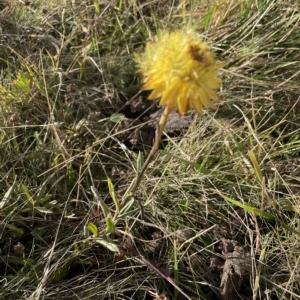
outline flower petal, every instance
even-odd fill
[[[211,101],[208,94],[207,94],[205,90],[202,90],[204,91],[200,94],[199,95],[200,103],[207,108],[217,109],[216,107]]]
[[[162,105],[167,104],[168,108],[172,109],[173,108],[176,106],[176,103],[178,91],[178,79],[176,78],[172,78],[172,82],[170,79],[170,83],[166,85],[165,91],[162,93],[162,97],[159,104]]]
[[[216,101],[220,101],[220,99],[218,95],[212,90],[208,87],[204,85],[203,88],[209,97],[210,98]]]
[[[186,84],[180,89],[179,88],[179,93],[177,97],[177,108],[180,115],[184,115],[189,109],[190,108],[190,104],[189,97],[190,99],[189,90],[189,86],[190,85]]]
[[[193,101],[193,105],[191,105],[196,111],[199,116],[203,116],[203,114],[202,105],[200,99]]]
[[[160,97],[161,97],[162,93],[160,89],[154,89],[147,98],[147,99],[152,100],[156,99]]]

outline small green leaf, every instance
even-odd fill
[[[54,212],[50,210],[43,207],[34,207],[36,210],[42,213],[47,214],[51,214]]]
[[[111,122],[116,123],[117,123],[127,118],[125,116],[124,114],[116,113],[115,113],[111,115],[110,120]]]
[[[110,213],[109,215],[106,219],[106,232],[109,233],[113,233],[115,230],[115,225],[113,220],[112,219]]]
[[[94,238],[96,239],[91,239],[98,243],[102,245],[108,249],[109,250],[113,252],[115,252],[119,253],[119,250],[117,245],[110,240],[108,239],[98,238]]]
[[[57,205],[58,201],[57,200],[53,200],[49,202],[48,201],[48,205],[53,206]]]
[[[41,189],[39,191],[36,197],[35,196],[36,203],[42,203],[46,201],[46,199],[43,201],[42,201],[46,193],[46,189],[47,189],[46,185],[43,185]],[[48,197],[47,198],[49,201]]]
[[[21,188],[27,200],[33,205],[34,205],[34,201],[32,199],[32,195],[30,193],[28,187],[23,184],[22,183]]]
[[[99,15],[101,11],[99,1],[98,0],[94,0],[95,11],[97,15]]]
[[[115,192],[113,183],[112,182],[110,179],[110,178],[107,179],[108,183],[109,191],[110,195],[112,198],[114,202],[116,209],[117,212],[119,212],[119,206],[118,201],[117,201]]]
[[[98,237],[99,236],[99,232],[97,227],[93,222],[89,222],[86,227],[89,229],[94,236],[94,237]]]
[[[137,171],[140,171],[143,165],[143,155],[141,151],[140,150],[138,155],[137,162]]]
[[[7,224],[5,225],[10,231],[14,232],[12,233],[17,237],[23,236],[25,232],[23,228],[19,228],[14,225],[10,224]]]

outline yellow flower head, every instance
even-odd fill
[[[217,77],[218,70],[224,63],[215,64],[214,55],[209,49],[206,43],[203,42],[191,32],[183,30],[179,30],[170,33],[163,31],[155,37],[155,42],[151,43],[147,43],[144,54],[135,55],[135,59],[139,66],[139,71],[144,75],[143,90],[153,90],[147,99],[154,100],[152,99],[161,98],[159,105],[167,105],[169,113],[176,105],[180,115],[184,115],[190,108],[194,108],[199,115],[203,115],[202,106],[215,109],[217,108],[211,101],[211,99],[218,101],[219,97],[213,90],[220,87],[221,82]]]

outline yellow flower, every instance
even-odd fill
[[[199,115],[203,115],[202,106],[215,109],[217,107],[212,103],[211,99],[218,101],[219,97],[213,90],[220,87],[221,81],[217,77],[218,70],[222,67],[223,63],[215,64],[214,55],[209,49],[206,43],[202,42],[195,34],[190,31],[184,30],[179,30],[170,33],[165,31],[160,32],[153,43],[147,43],[144,53],[140,54],[135,54],[135,59],[139,66],[139,71],[144,77],[142,90],[153,90],[147,99],[151,100],[161,98],[159,105],[167,105],[168,113],[176,106],[180,115],[184,115],[190,108],[194,108]]]

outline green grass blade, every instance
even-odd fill
[[[252,213],[258,216],[268,220],[272,220],[273,221],[277,219],[274,215],[268,212],[265,212],[259,209],[248,204],[244,204],[239,201],[232,199],[222,194],[220,194],[225,200],[241,208],[250,213]]]
[[[255,155],[253,151],[251,151],[253,150],[249,151],[249,156],[255,171],[256,176],[260,184],[263,184],[263,176],[259,165]]]

